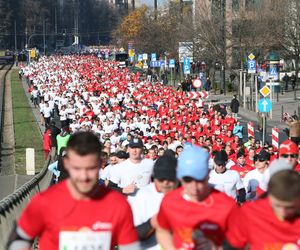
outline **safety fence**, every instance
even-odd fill
[[[52,173],[48,171],[48,166],[50,162],[50,157],[48,157],[41,172],[34,176],[33,178],[7,197],[0,201],[0,250],[4,250],[10,233],[13,227],[15,222],[26,205],[30,200],[33,196],[39,192],[44,190],[50,186],[52,177]]]

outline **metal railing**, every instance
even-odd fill
[[[52,177],[52,173],[48,171],[48,166],[50,162],[50,156],[49,156],[43,167],[42,171],[35,176],[33,178],[7,197],[0,201],[0,250],[4,250],[10,233],[13,227],[15,222],[18,218],[26,205],[34,195],[50,186]]]
[[[0,84],[0,152],[2,148],[2,142],[3,140],[2,135],[4,120],[4,110],[5,92],[6,77],[8,73],[11,69],[13,65],[13,64],[10,65],[4,65],[0,67],[0,70],[4,70],[7,66],[6,72],[4,74],[2,79],[0,80],[2,81]],[[0,170],[1,172],[1,168]]]

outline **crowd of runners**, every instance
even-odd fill
[[[26,67],[21,67],[20,74],[28,80],[32,101],[41,112],[41,121],[45,127],[44,148],[46,158],[55,149],[52,159],[57,159],[49,168],[56,177],[57,184],[35,197],[24,211],[10,240],[10,249],[16,249],[20,246],[29,247],[35,237],[40,236],[40,249],[93,249],[110,249],[117,245],[121,249],[242,249],[248,246],[252,249],[300,249],[300,181],[299,146],[292,140],[283,141],[277,153],[271,145],[262,143],[254,138],[245,138],[242,125],[229,107],[207,103],[200,99],[190,99],[182,92],[160,83],[150,82],[138,73],[132,73],[126,68],[118,68],[118,62],[101,60],[92,55],[43,57]]]

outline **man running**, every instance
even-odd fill
[[[229,214],[236,206],[236,202],[225,194],[214,189],[208,184],[209,172],[208,165],[209,153],[205,150],[199,147],[193,146],[186,146],[178,159],[177,176],[183,186],[169,193],[163,199],[157,218],[158,224],[158,228],[156,233],[157,239],[163,249],[169,250],[182,249],[192,250],[193,249],[210,249],[215,246],[221,246],[225,238],[225,233],[228,221],[227,220]]]
[[[39,236],[39,248],[47,250],[68,249],[103,249],[107,250],[114,249],[114,246],[118,245],[120,250],[127,250],[140,249],[137,235],[134,228],[131,210],[129,205],[123,196],[102,186],[98,186],[98,180],[101,163],[101,153],[102,147],[97,137],[93,134],[89,132],[81,132],[71,136],[67,146],[67,154],[64,158],[64,165],[70,175],[68,179],[36,195],[31,201],[22,213],[15,229],[11,235],[8,245],[8,250],[26,249],[30,249],[34,239]]]
[[[274,174],[271,178],[268,185],[268,195],[264,198],[259,199],[256,201],[247,203],[232,213],[229,218],[229,229],[227,234],[227,238],[231,246],[240,249],[242,249],[248,245],[247,249],[272,249],[276,250],[289,249],[300,249],[300,218],[299,214],[300,208],[300,176],[296,171],[290,170],[283,170]]]

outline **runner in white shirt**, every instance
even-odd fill
[[[173,190],[177,187],[176,173],[177,159],[169,155],[165,155],[159,158],[158,158],[154,165],[153,173],[154,177],[154,182],[142,188],[133,196],[128,196],[128,202],[130,203],[133,214],[135,227],[138,233],[139,239],[144,250],[162,250],[155,239],[156,217],[162,200],[165,194]]]
[[[210,173],[208,182],[211,185],[216,189],[227,194],[229,196],[241,203],[245,201],[245,189],[242,181],[237,171],[231,170],[226,169],[226,162],[228,158],[225,151],[220,151],[222,152],[217,152],[214,158],[215,167],[214,168]]]
[[[246,174],[244,180],[243,180],[246,191],[246,199],[248,200],[252,200],[256,199],[257,195],[257,188],[262,182],[264,177],[264,173],[265,171],[268,167],[270,159],[270,155],[267,151],[263,150],[261,150],[259,154],[258,154],[254,157],[255,165],[255,169],[251,171]]]
[[[45,126],[47,127],[50,123],[52,111],[52,109],[50,108],[48,103],[45,103],[44,107],[41,109],[41,113],[43,114],[45,122]]]
[[[140,188],[145,186],[150,183],[153,170],[154,161],[147,159],[142,159],[143,142],[139,139],[135,138],[130,141],[128,149],[129,155],[129,159],[114,167],[110,172],[110,181],[108,186],[117,190],[125,194],[132,194],[136,192]]]

